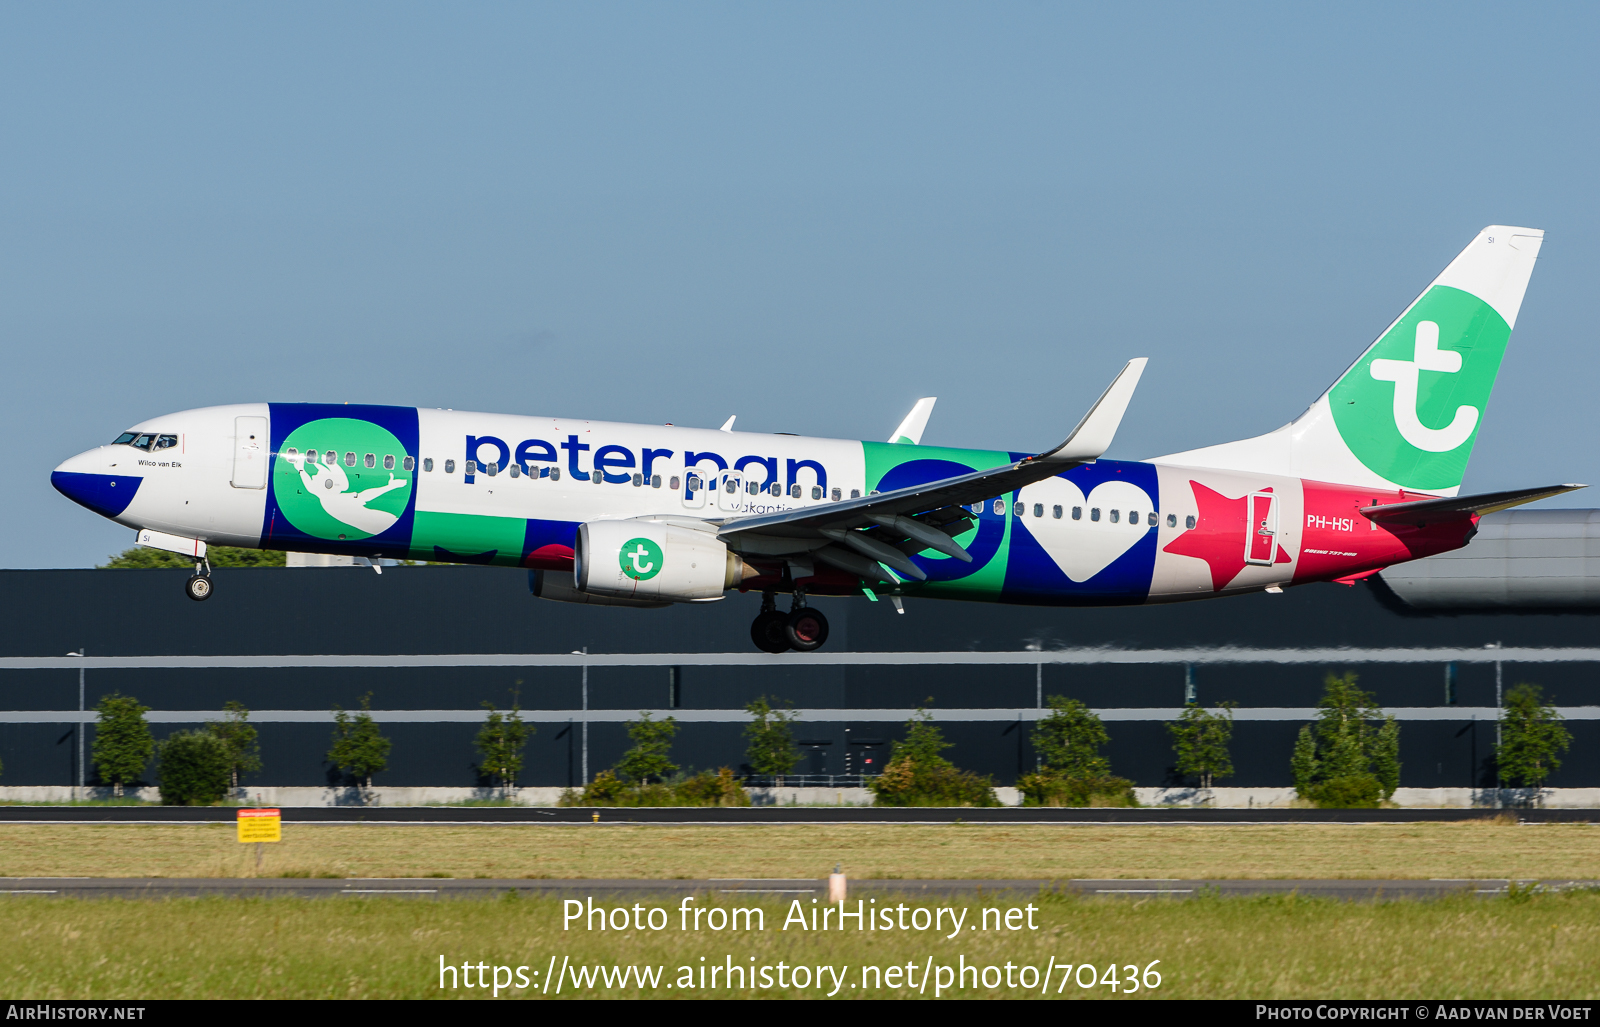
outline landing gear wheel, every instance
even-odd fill
[[[829,632],[828,621],[820,611],[810,607],[802,607],[788,614],[784,622],[784,634],[789,646],[799,652],[809,652],[818,649],[826,642]]]
[[[751,626],[751,638],[756,647],[762,651],[775,654],[788,651],[791,646],[784,630],[789,616],[774,609],[758,614]]]
[[[189,598],[196,601],[204,601],[212,595],[212,585],[209,576],[196,575],[188,579],[185,585],[185,591]]]

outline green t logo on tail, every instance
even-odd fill
[[[1436,284],[1333,386],[1328,399],[1339,433],[1352,453],[1369,469],[1404,488],[1435,490],[1459,486],[1511,332],[1505,320],[1488,304],[1471,293]]]
[[[620,547],[619,562],[625,576],[636,581],[649,580],[658,574],[663,564],[663,554],[661,548],[653,541],[643,538],[633,538]]]

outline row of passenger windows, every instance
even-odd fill
[[[339,462],[339,455],[336,451],[330,450],[323,453],[309,449],[305,454],[307,462],[319,461],[330,467]],[[368,453],[360,457],[362,465],[367,468],[376,468],[379,459],[376,454]],[[394,470],[396,466],[396,456],[387,453],[381,457],[383,469]],[[358,455],[354,452],[347,452],[342,455],[345,466],[353,467],[357,465]],[[412,471],[416,465],[412,456],[404,456],[400,462],[403,470]],[[299,456],[298,448],[291,447],[284,451],[284,455],[291,458]]]
[[[1104,512],[1106,520],[1113,524],[1121,523],[1124,511],[1113,508]],[[1015,517],[1025,517],[1028,513],[1028,504],[1021,502],[1014,502],[1012,512]],[[995,515],[1005,515],[1007,503],[999,498],[992,500],[992,510]],[[1127,524],[1134,525],[1140,524],[1140,511],[1130,508],[1126,512]],[[1091,507],[1088,512],[1088,518],[1092,523],[1101,521],[1103,512],[1101,508]],[[1153,510],[1145,513],[1145,525],[1156,526],[1159,522],[1159,514]],[[1066,507],[1054,504],[1051,508],[1051,517],[1058,520],[1064,518]],[[1035,502],[1032,506],[1032,516],[1042,519],[1045,515],[1045,504]],[[1083,520],[1084,507],[1074,506],[1070,508],[1071,520]],[[1168,528],[1176,528],[1178,520],[1177,515],[1167,514],[1166,521]],[[1190,515],[1185,518],[1185,528],[1194,530],[1197,517]],[[986,504],[978,502],[969,508],[975,513],[982,513]]]
[[[149,448],[153,439],[158,449],[176,445],[176,435],[153,436],[125,433],[116,443]],[[556,466],[527,467],[512,463],[508,471],[510,477],[547,477],[554,481],[561,480],[561,470]],[[750,482],[744,488],[751,495],[769,494],[777,498],[785,493],[784,487],[778,481],[766,484]],[[694,492],[708,486],[699,474],[689,474],[687,488]],[[1105,513],[1109,523],[1120,523],[1124,512],[1113,507]],[[803,498],[804,486],[794,482],[788,489],[789,497],[796,499]],[[321,462],[331,465],[338,461],[338,453],[330,450],[320,454]],[[1140,516],[1139,510],[1129,508],[1126,512],[1128,525],[1138,525]],[[1027,516],[1027,503],[1015,502],[1012,515],[1019,517]],[[381,462],[385,470],[393,470],[397,464],[394,455],[384,455]],[[491,462],[480,468],[487,476],[496,476],[499,470],[498,464]],[[377,455],[369,453],[362,457],[363,466],[373,469],[377,463]],[[465,474],[476,474],[481,470],[476,461],[468,459],[465,463]],[[992,501],[994,514],[1004,515],[1006,502],[997,498]],[[345,452],[343,459],[345,466],[356,467],[357,453]],[[823,499],[823,488],[811,485],[809,490],[812,501]],[[738,490],[738,480],[729,478],[723,487],[730,495]],[[1052,519],[1063,519],[1065,507],[1055,504],[1051,509]],[[1091,507],[1088,520],[1098,522],[1103,517],[1101,508]],[[1034,503],[1031,515],[1041,519],[1045,514],[1044,504]],[[663,483],[662,475],[652,475],[648,482],[650,487],[660,489]],[[400,464],[405,471],[415,468],[414,458],[405,455]],[[1159,517],[1155,511],[1145,514],[1147,526],[1157,526]],[[1073,505],[1070,519],[1083,520],[1084,508]],[[643,474],[636,473],[631,476],[634,488],[646,485]],[[594,470],[590,478],[596,485],[604,482],[603,471]],[[424,472],[433,472],[435,460],[426,457],[422,463]],[[680,484],[679,476],[671,476],[667,487],[676,492]],[[830,489],[830,500],[839,501],[843,498],[841,488]],[[455,473],[456,460],[446,459],[444,473]],[[1168,513],[1166,519],[1168,528],[1177,527],[1177,515]],[[1196,518],[1191,514],[1185,518],[1185,527],[1192,530],[1196,525]],[[319,460],[319,453],[313,450],[306,453],[307,460]],[[973,513],[982,513],[985,504],[977,503],[971,506]],[[850,499],[860,498],[860,489],[851,489]],[[296,448],[284,451],[290,457],[299,456]]]

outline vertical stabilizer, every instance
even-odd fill
[[[1543,238],[1542,230],[1493,225],[1483,230],[1332,386],[1298,420],[1268,435],[1160,458],[1164,462],[1293,476],[1326,482],[1454,495],[1459,488]]]

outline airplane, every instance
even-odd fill
[[[732,590],[762,594],[751,641],[766,653],[815,651],[827,641],[829,621],[810,601],[819,596],[887,597],[903,614],[905,597],[1062,606],[1151,604],[1272,591],[1310,582],[1353,583],[1383,568],[1467,545],[1481,515],[1581,488],[1572,483],[1462,498],[1459,487],[1544,235],[1541,230],[1493,225],[1483,230],[1322,395],[1296,420],[1266,435],[1140,461],[1103,460],[1147,362],[1131,359],[1060,445],[1036,454],[920,445],[934,400],[922,399],[886,443],[734,431],[732,417],[720,430],[355,404],[261,403],[207,407],[153,418],[58,466],[50,481],[65,497],[136,531],[137,543],[194,558],[186,594],[203,601],[212,595],[208,544],[345,555],[379,568],[385,558],[528,568],[532,593],[546,600],[644,608],[718,601]]]

